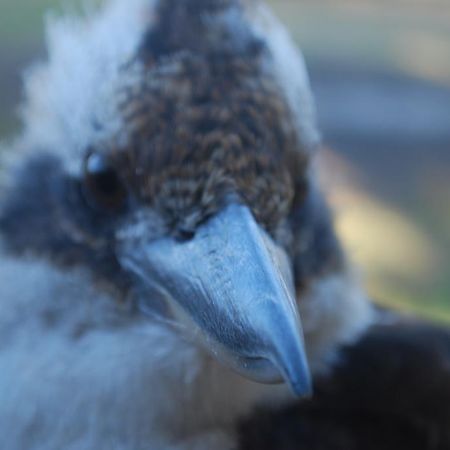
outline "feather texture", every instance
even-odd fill
[[[315,373],[323,373],[336,356],[336,345],[354,341],[373,320],[373,311],[342,255],[329,217],[318,196],[310,196],[301,183],[311,176],[306,165],[319,140],[312,98],[303,60],[284,29],[259,2],[186,0],[159,2],[148,0],[113,0],[101,12],[83,19],[67,17],[48,24],[48,62],[37,66],[27,75],[27,101],[24,107],[24,130],[9,153],[24,166],[20,175],[12,171],[12,187],[1,203],[0,224],[4,247],[16,256],[0,254],[0,298],[3,306],[0,321],[0,447],[12,450],[89,449],[145,450],[235,448],[235,421],[251,412],[256,405],[281,405],[293,400],[285,386],[265,386],[250,382],[222,367],[184,334],[163,322],[143,318],[133,307],[141,292],[131,289],[129,280],[119,268],[105,223],[87,216],[80,197],[79,175],[89,148],[109,148],[110,155],[126,157],[114,160],[138,198],[148,207],[155,191],[162,192],[164,210],[176,210],[184,221],[191,216],[189,208],[182,209],[199,182],[211,189],[210,179],[200,178],[212,168],[228,169],[261,223],[288,248],[294,237],[284,231],[290,206],[301,210],[290,219],[297,239],[292,249],[309,359]],[[158,152],[159,134],[150,132],[155,126],[160,131],[169,122],[178,130],[164,134],[163,152]],[[195,7],[201,9],[203,34],[199,37],[184,19],[198,23]],[[191,128],[199,111],[197,94],[207,106],[197,127]],[[197,150],[198,164],[185,164],[189,148]],[[217,191],[205,189],[203,198],[217,200]],[[231,86],[228,93],[215,88],[213,81]],[[167,117],[165,107],[170,111],[178,106],[178,115]],[[215,110],[214,130],[206,119]],[[219,144],[220,157],[207,151]],[[211,77],[201,78],[203,68],[208,70]],[[189,175],[180,183],[179,170]]]

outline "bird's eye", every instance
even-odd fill
[[[105,157],[99,154],[92,153],[86,160],[84,170],[84,176],[83,189],[86,199],[91,206],[110,212],[117,212],[124,208],[127,197],[127,193],[125,188],[114,168],[109,164]]]

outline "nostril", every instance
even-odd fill
[[[190,229],[186,228],[178,228],[176,232],[175,239],[179,242],[186,242],[192,240],[195,236],[195,230]]]

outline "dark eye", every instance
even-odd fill
[[[86,199],[90,205],[110,212],[117,212],[124,208],[127,198],[127,192],[116,171],[108,162],[104,156],[99,154],[93,153],[86,160],[84,170],[84,176],[83,189]]]

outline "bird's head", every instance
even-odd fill
[[[50,139],[45,145],[27,137],[24,141],[36,153],[17,176],[1,212],[0,225],[10,249],[44,254],[63,265],[85,265],[100,279],[130,297],[141,313],[166,320],[209,349],[221,361],[249,378],[268,383],[285,380],[298,395],[310,394],[311,384],[297,300],[319,278],[342,271],[344,264],[331,221],[318,197],[308,166],[311,151],[299,127],[299,116],[285,92],[295,92],[278,73],[280,62],[272,46],[253,30],[244,10],[234,2],[165,1],[154,14],[133,56],[115,69],[107,99],[115,113],[112,128],[109,114],[94,114],[99,102],[88,102],[95,109],[86,111],[90,138],[76,149],[61,152]],[[94,91],[78,92],[79,102],[84,102]],[[65,128],[67,147],[74,139]],[[277,28],[289,49],[290,42]],[[287,61],[295,71],[297,62]],[[36,150],[44,146],[46,156]]]

